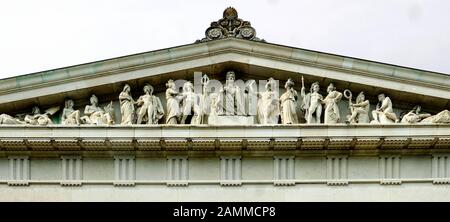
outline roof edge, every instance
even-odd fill
[[[275,47],[273,50],[263,52],[266,53],[277,54],[290,59],[297,59],[302,61],[352,70],[359,71],[372,72],[396,77],[407,78],[410,73],[416,73],[416,80],[427,82],[427,77],[435,76],[445,79],[450,78],[450,74],[424,70],[380,62],[339,55],[335,54],[294,47],[273,43],[252,41],[231,37],[199,43],[194,43],[128,55],[117,57],[86,63],[36,72],[17,76],[0,79],[0,92],[53,81],[75,77],[94,75],[100,72],[110,71],[138,65],[142,65],[149,62],[160,62],[173,59],[173,52],[177,52],[177,56],[191,56],[203,53],[210,53],[210,49],[220,49],[214,46],[223,43],[239,42],[241,49],[253,50],[251,45],[265,45]],[[441,80],[433,81],[433,84],[442,84]],[[232,47],[231,44],[226,44],[221,48]],[[186,52],[180,53],[185,50]]]

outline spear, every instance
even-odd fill
[[[302,88],[304,88],[304,77],[302,75]]]

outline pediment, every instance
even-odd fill
[[[236,73],[236,79],[247,81],[252,80],[258,81],[273,78],[278,81],[278,87],[280,94],[284,92],[283,84],[290,78],[296,83],[294,89],[300,91],[302,81],[307,89],[314,82],[319,83],[321,95],[327,95],[326,88],[332,82],[339,92],[351,91],[355,98],[358,93],[364,91],[366,98],[370,101],[372,109],[377,103],[379,93],[384,93],[392,100],[395,111],[399,114],[409,110],[415,105],[420,105],[426,112],[435,113],[450,108],[450,75],[369,61],[337,55],[269,43],[257,37],[255,28],[247,21],[240,19],[235,8],[229,7],[223,13],[223,18],[213,22],[205,32],[205,37],[191,44],[115,58],[9,78],[0,80],[0,113],[15,115],[29,112],[33,106],[39,106],[42,110],[53,107],[64,107],[64,101],[69,98],[75,101],[75,108],[80,110],[87,105],[92,94],[98,95],[100,105],[113,101],[113,108],[118,112],[118,96],[126,83],[131,87],[131,96],[136,97],[142,94],[142,90],[145,84],[151,84],[156,95],[165,103],[166,84],[169,79],[193,81],[195,86],[194,75],[207,75],[213,80],[225,81],[225,73],[231,70]],[[339,106],[344,107],[345,100],[343,97]],[[264,86],[260,86],[258,92],[264,91]],[[116,115],[116,120],[121,117]]]
[[[76,100],[77,105],[83,106],[88,100],[91,93],[97,94],[102,102],[109,101],[118,95],[125,83],[130,84],[137,97],[145,83],[151,83],[155,88],[155,92],[164,92],[167,79],[183,79],[192,80],[195,72],[202,72],[216,79],[224,80],[224,75],[227,70],[235,70],[238,79],[266,79],[272,77],[283,82],[290,78],[299,83],[302,75],[307,86],[316,81],[320,82],[323,89],[331,82],[335,83],[339,91],[349,88],[354,94],[364,90],[371,101],[376,102],[376,95],[380,92],[385,92],[391,97],[397,107],[407,109],[416,104],[420,105],[431,112],[450,108],[450,79],[448,75],[410,69],[304,50],[288,47],[233,38],[229,38],[150,52],[37,73],[1,80],[0,99],[0,113],[12,113],[23,112],[35,105],[46,107],[62,104],[65,98],[72,98]],[[308,57],[315,58],[315,62],[309,61]],[[348,61],[352,61],[353,65],[351,69]],[[366,66],[365,72],[361,67]]]

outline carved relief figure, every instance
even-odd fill
[[[417,123],[421,121],[426,118],[431,116],[431,114],[425,113],[421,113],[421,107],[420,105],[416,105],[415,107],[401,118],[401,123]]]
[[[256,81],[252,79],[247,81],[245,87],[245,95],[244,93],[245,99],[245,111],[248,116],[256,116],[258,111],[258,97],[257,86]]]
[[[265,87],[266,89],[267,90],[259,94],[260,98],[258,106],[258,118],[260,123],[263,124],[277,124],[278,122],[279,117],[280,113],[279,108],[279,100],[277,96],[277,92],[275,90],[276,84],[274,79],[270,78],[266,84]]]
[[[64,125],[80,125],[80,111],[78,110],[74,110],[74,101],[70,99],[69,99],[65,101],[65,107],[63,110],[61,118],[61,124]]]
[[[135,111],[134,104],[135,103],[131,95],[131,89],[129,85],[125,83],[123,90],[119,95],[120,106],[121,114],[121,125],[129,125],[133,124],[134,116]]]
[[[282,94],[280,98],[281,114],[281,123],[286,124],[297,124],[298,122],[297,111],[296,112],[297,106],[298,95],[297,92],[294,88],[294,82],[293,80],[289,78],[284,86],[286,90],[286,92]]]
[[[192,83],[190,82],[186,82],[183,86],[182,101],[182,105],[181,124],[185,124],[186,119],[189,115],[193,115],[190,123],[193,124],[201,124],[202,117],[202,113],[200,110],[200,97],[196,94],[194,92],[194,88]]]
[[[391,99],[388,97],[383,93],[382,93],[378,95],[378,99],[379,101],[376,107],[376,108],[377,109],[372,111],[372,115],[374,120],[371,121],[371,123],[381,123],[383,124],[399,122],[398,121],[397,117],[393,110],[392,103]]]
[[[114,121],[112,117],[113,115],[113,107],[112,100],[109,105],[105,107],[105,110],[98,106],[98,99],[94,94],[90,97],[90,101],[91,105],[86,105],[84,112],[85,116],[81,117],[80,119],[83,123],[90,124],[106,124],[110,125],[114,124]]]
[[[350,117],[349,115],[347,121],[347,122],[352,123],[369,123],[369,114],[370,104],[369,100],[367,100],[366,101],[364,92],[360,92],[356,98],[355,104],[351,102],[351,98],[352,96],[350,91],[346,90],[345,92],[344,90],[344,96],[349,99],[349,106],[351,113]],[[350,95],[346,95],[346,92],[350,93],[348,94]]]
[[[296,110],[298,97],[297,91],[293,88],[294,84],[293,80],[290,77],[285,84],[285,86],[286,92],[282,94],[280,98],[281,114],[281,120],[282,124],[295,124],[299,123]]]
[[[167,107],[166,124],[177,124],[179,120],[180,116],[179,100],[178,99],[179,92],[177,92],[176,87],[174,81],[170,79],[167,83],[166,86],[167,88],[166,93]]]
[[[20,120],[19,118],[15,118],[7,114],[1,114],[0,117],[0,124],[25,124],[25,122]]]
[[[324,123],[327,124],[333,124],[337,123],[340,119],[340,117],[339,108],[337,104],[340,100],[342,97],[342,93],[338,92],[335,87],[333,83],[330,83],[328,87],[327,88],[328,95],[323,100],[324,105],[325,103],[324,118]]]
[[[212,116],[222,115],[222,107],[220,105],[219,95],[216,93],[212,93],[209,95],[210,105],[210,111],[209,115]]]
[[[319,93],[320,87],[318,82],[314,82],[311,86],[310,91],[309,93],[305,95],[305,89],[303,83],[302,85],[301,94],[304,99],[303,100],[302,105],[302,109],[305,110],[305,115],[307,123],[308,124],[320,123],[321,121],[320,119],[322,111],[322,104],[323,96]]]
[[[40,113],[40,111],[39,107],[35,106],[32,109],[32,113],[25,116],[24,121],[25,119],[25,122],[31,125],[44,125],[53,124],[52,120],[48,117],[49,114],[53,114],[57,112],[59,109],[50,110],[47,113],[47,111],[43,114]]]
[[[448,110],[444,110],[435,115],[428,117],[422,120],[421,123],[429,123],[446,124],[450,124],[450,111]]]
[[[210,82],[209,78],[206,74],[202,76],[201,82],[203,86],[202,101],[203,110],[204,114],[211,116],[223,115],[222,114],[223,108],[222,104],[220,104],[221,101],[219,97],[219,93],[213,92],[213,90],[209,89],[210,85],[209,86]],[[218,90],[221,91],[223,90]]]
[[[141,124],[144,120],[145,122],[146,120],[147,124],[158,124],[158,122],[164,115],[164,108],[163,110],[162,104],[159,98],[153,95],[154,88],[150,85],[146,84],[143,89],[143,90],[145,94],[139,97],[136,103],[138,107],[137,112],[136,110],[137,116],[137,124]]]
[[[235,73],[232,71],[228,71],[226,75],[226,81],[225,85],[221,91],[221,93],[224,95],[220,97],[221,102],[224,100],[225,115],[236,115],[241,116],[246,115],[245,111],[244,94],[240,87],[239,86],[235,84]]]

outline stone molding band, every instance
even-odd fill
[[[258,126],[254,127],[236,126],[206,127],[184,126],[171,127],[156,125],[151,127],[121,126],[95,127],[90,126],[76,127],[61,126],[31,127],[7,126],[0,128],[0,150],[8,152],[27,152],[32,151],[67,152],[98,151],[102,153],[111,151],[124,152],[150,151],[158,155],[166,155],[165,151],[180,153],[192,151],[200,151],[197,153],[212,153],[216,151],[249,153],[256,152],[266,155],[287,151],[299,153],[299,155],[317,152],[356,152],[376,154],[383,150],[399,150],[408,149],[410,153],[419,150],[441,149],[450,149],[450,125],[407,125],[403,124],[395,125],[362,125],[350,127],[344,124],[320,125],[304,127],[296,125],[282,127],[276,126]]]

